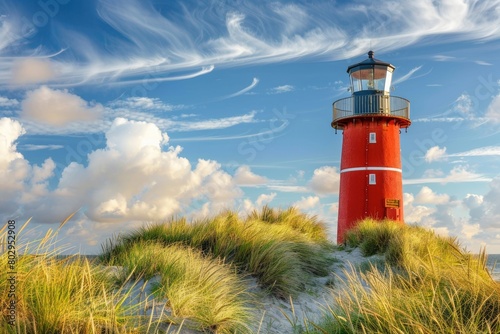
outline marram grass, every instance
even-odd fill
[[[1,309],[0,318],[0,333],[30,334],[35,333],[138,333],[142,332],[138,322],[139,317],[132,317],[139,306],[124,306],[123,301],[129,292],[120,287],[114,288],[111,280],[98,268],[91,263],[84,257],[77,255],[70,257],[59,257],[57,248],[53,247],[53,242],[58,230],[54,231],[50,230],[34,247],[35,242],[30,244],[16,245],[16,251],[22,250],[25,255],[19,255],[15,262],[15,274],[7,274],[12,271],[8,264],[8,252],[3,247],[0,257],[0,305]],[[16,299],[14,324],[8,323],[8,306],[12,299],[8,294],[10,288],[7,278],[15,275],[15,283],[14,291]],[[6,229],[1,229],[0,234],[0,239],[5,246],[7,238]],[[17,236],[19,241],[19,236],[25,225],[18,232]]]
[[[173,333],[166,327],[170,324],[182,324],[174,330],[180,334],[183,326],[214,333],[249,333],[260,320],[254,318],[251,308],[256,307],[254,296],[248,292],[247,275],[255,276],[262,287],[277,297],[287,298],[303,290],[308,277],[327,275],[332,249],[319,222],[292,209],[274,210],[267,207],[242,219],[232,212],[225,212],[213,217],[191,223],[181,219],[146,227],[103,245],[102,263],[122,266],[126,269],[122,280],[117,282],[99,265],[77,255],[63,259],[51,243],[58,231],[48,233],[34,250],[24,246],[27,255],[20,256],[16,263],[17,324],[13,327],[6,322],[7,290],[7,253],[4,246],[0,255],[0,296],[1,314],[0,333],[125,333]],[[365,255],[382,254],[386,259],[386,266],[378,264],[360,273],[349,274],[341,295],[332,295],[332,302],[324,319],[319,324],[304,320],[304,326],[295,327],[294,332],[325,333],[500,333],[500,288],[485,268],[486,255],[473,256],[464,251],[454,239],[439,237],[424,228],[398,225],[389,221],[381,223],[367,220],[346,236],[348,247],[359,247]],[[157,320],[143,315],[147,305],[126,303],[132,291],[127,281],[156,279],[152,289],[158,303],[166,303],[163,316]],[[5,228],[0,231],[0,239],[5,247]]]
[[[248,325],[252,318],[249,301],[251,300],[244,281],[224,263],[205,257],[201,253],[190,248],[178,244],[165,246],[157,242],[149,242],[145,241],[132,244],[126,251],[121,253],[114,259],[113,264],[119,264],[125,267],[133,277],[138,278],[150,279],[157,275],[161,278],[155,285],[154,294],[159,300],[166,299],[170,314],[167,319],[173,323],[185,322],[190,327],[204,331],[208,330],[219,333],[250,333]]]
[[[307,333],[464,333],[500,333],[500,288],[498,283],[493,281],[485,266],[486,258],[484,252],[475,257],[462,250],[455,239],[439,237],[430,231],[415,226],[402,226],[390,221],[378,222],[366,220],[346,236],[347,244],[352,247],[359,247],[367,255],[379,253],[387,257],[387,267],[380,271],[375,267],[364,273],[348,275],[345,291],[339,296],[335,296],[333,304],[324,320],[318,324],[310,324]]]
[[[274,215],[282,218],[283,224],[271,218],[270,210],[266,207],[260,215],[254,212],[245,219],[240,219],[236,213],[228,211],[207,219],[190,223],[183,219],[172,220],[162,224],[151,225],[108,242],[103,248],[101,259],[106,262],[118,257],[132,245],[138,242],[151,241],[158,242],[164,245],[179,244],[196,249],[206,255],[232,265],[239,271],[256,277],[262,287],[277,297],[286,298],[290,295],[294,296],[302,290],[307,279],[314,276],[326,276],[332,260],[327,251],[332,249],[325,232],[319,233],[320,228],[326,228],[314,219],[293,209],[285,211],[272,211]],[[260,216],[265,216],[267,220],[261,220]],[[303,231],[315,231],[309,233]]]

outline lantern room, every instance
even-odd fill
[[[349,66],[347,70],[350,77],[351,91],[354,95],[377,94],[389,94],[390,92],[392,78],[392,74],[395,68],[393,65],[373,58],[375,52],[371,51],[368,54],[369,58],[359,63]]]

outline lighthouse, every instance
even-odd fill
[[[372,218],[376,220],[389,219],[403,223],[402,167],[400,149],[400,137],[401,129],[407,129],[410,125],[410,102],[406,99],[390,95],[392,74],[396,68],[391,64],[375,59],[373,51],[368,51],[368,58],[347,68],[350,79],[351,96],[333,102],[333,120],[330,125],[336,130],[341,130],[343,135],[340,171],[340,183],[337,244],[344,243],[345,233],[356,225],[359,220],[366,218]]]

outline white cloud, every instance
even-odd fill
[[[270,184],[268,187],[268,189],[282,192],[291,192],[302,193],[309,192],[309,190],[307,187],[295,185],[284,185],[274,184]]]
[[[480,182],[490,182],[492,178],[489,178],[470,170],[468,166],[459,165],[454,167],[448,174],[441,177],[427,177],[416,179],[403,179],[403,183],[404,185],[432,183],[439,183],[443,184],[450,183]]]
[[[122,101],[121,99],[110,102],[108,105],[113,108],[124,108],[136,110],[159,111],[170,111],[184,109],[187,107],[183,105],[178,105],[166,104],[162,102],[159,98],[139,97],[128,97]]]
[[[13,107],[19,105],[19,101],[15,99],[11,99],[4,97],[0,97],[0,107]]]
[[[430,163],[430,162],[437,161],[441,160],[446,154],[446,147],[441,148],[438,146],[434,146],[427,150],[426,154],[425,155],[425,160]]]
[[[235,173],[234,178],[234,182],[239,185],[247,185],[245,186],[254,185],[260,185],[264,184],[268,182],[267,178],[258,175],[252,172],[249,166],[245,165],[243,165],[238,168]]]
[[[450,172],[448,176],[443,179],[443,183],[454,182],[482,182],[489,181],[489,179],[481,175],[469,170],[467,166],[455,166]]]
[[[437,194],[432,191],[433,190],[426,186],[423,186],[420,191],[416,196],[415,199],[415,203],[430,204],[443,204],[449,202],[450,198],[449,195],[445,194]]]
[[[392,83],[395,84],[393,85],[401,83],[409,79],[418,71],[423,67],[421,66],[419,66],[412,69],[406,74],[400,77]],[[425,75],[424,73],[423,75]]]
[[[415,205],[415,198],[413,194],[408,193],[404,193],[403,197],[404,209],[404,218],[405,222],[413,224],[417,223],[421,225],[429,227],[433,225],[436,222],[430,217],[436,210],[433,208],[421,205]]]
[[[310,196],[306,197],[301,197],[301,200],[298,201],[292,204],[294,206],[301,210],[309,210],[314,208],[318,206],[320,202],[320,200],[318,196]]]
[[[49,59],[29,58],[23,58],[14,61],[12,69],[11,83],[18,85],[40,83],[48,81],[54,77],[56,73]]]
[[[97,104],[90,104],[78,96],[70,93],[66,90],[54,90],[46,86],[30,91],[26,94],[26,98],[22,102],[22,106],[21,117],[38,122],[57,127],[61,127],[73,122],[84,121],[92,121],[97,119],[101,116],[103,109],[101,105]]]
[[[47,187],[48,180],[53,174],[55,163],[50,159],[46,159],[41,166],[31,166],[27,160],[17,150],[16,142],[25,132],[20,123],[9,118],[0,118],[0,182],[2,189],[2,195],[0,199],[0,214],[9,217],[14,217],[22,213],[22,208],[23,204],[32,202],[37,198],[46,196],[48,192]]]
[[[324,166],[315,170],[312,178],[309,184],[310,188],[316,193],[321,195],[334,194],[338,194],[339,190],[340,179],[340,175],[335,167]]]
[[[496,178],[491,181],[489,191],[484,196],[471,194],[467,195],[463,202],[470,210],[471,221],[474,223],[480,223],[482,227],[489,228],[489,229],[494,228],[496,232],[500,227],[500,178]]]
[[[426,169],[423,174],[423,178],[436,178],[444,176],[444,172],[442,170],[438,169]]]
[[[283,62],[288,60],[318,57],[330,60],[344,60],[365,53],[367,39],[380,50],[390,52],[419,42],[429,36],[446,36],[448,42],[479,40],[485,41],[500,37],[499,30],[490,28],[498,26],[499,20],[498,15],[494,15],[499,4],[497,0],[487,1],[472,5],[467,1],[434,2],[429,0],[416,2],[407,0],[395,6],[392,2],[360,3],[354,5],[347,3],[282,4],[273,2],[246,3],[242,6],[223,3],[208,7],[198,6],[196,2],[189,3],[175,15],[147,1],[140,2],[129,0],[99,0],[97,4],[97,14],[113,31],[105,45],[95,44],[85,30],[76,28],[77,32],[63,26],[53,28],[71,52],[61,52],[42,60],[42,47],[24,51],[38,61],[50,62],[52,70],[57,72],[57,76],[51,78],[50,71],[42,75],[27,74],[23,82],[51,80],[61,84],[86,85],[98,83],[113,84],[147,84],[170,80],[181,80],[212,72],[214,66],[227,67]],[[17,37],[25,35],[25,23],[19,18],[2,19],[0,49],[20,45]],[[6,83],[12,80],[13,59],[6,59],[0,72],[0,82]],[[450,60],[449,56],[437,55],[435,60]],[[432,38],[430,43],[440,43],[443,38]],[[355,27],[344,22],[360,22]]]
[[[64,146],[62,145],[55,144],[49,145],[45,145],[29,144],[25,144],[21,146],[20,145],[20,149],[28,151],[45,150],[56,150],[64,148]]]
[[[490,63],[485,61],[477,60],[478,61],[473,61],[477,64],[485,66],[490,66],[494,65]]]
[[[500,156],[500,146],[485,146],[487,147],[482,147],[467,151],[456,153],[446,155],[449,157],[467,157],[488,156]]]
[[[447,61],[456,59],[455,57],[443,55],[435,55],[433,58],[434,60],[439,61]]]
[[[34,216],[38,222],[59,222],[71,213],[80,209],[91,221],[112,222],[162,220],[190,207],[203,207],[212,212],[232,207],[242,193],[231,176],[222,170],[220,164],[214,161],[199,159],[195,166],[180,155],[182,148],[177,146],[164,149],[165,136],[155,124],[116,119],[106,133],[106,147],[89,153],[87,165],[71,162],[63,171],[55,190],[47,191],[47,182],[53,175],[55,164],[50,158],[40,166],[31,166],[16,149],[15,142],[24,131],[18,122],[4,117],[0,122],[0,180],[5,197],[0,200],[1,214],[13,214],[13,210],[25,216]]]
[[[268,204],[275,198],[277,194],[275,192],[268,194],[260,194],[256,201],[256,204],[260,207],[264,205]]]
[[[463,202],[469,209],[473,209],[478,207],[483,203],[484,199],[485,198],[481,195],[473,194],[467,194]]]
[[[248,92],[254,88],[259,83],[259,79],[257,78],[253,78],[252,83],[248,86],[235,93],[225,96],[224,99],[232,98],[238,96],[242,95]]]
[[[461,233],[465,238],[470,239],[476,235],[480,233],[481,229],[480,224],[476,223],[477,224],[463,224],[462,226]]]
[[[471,118],[474,116],[474,112],[472,100],[470,96],[466,93],[462,93],[454,102],[454,111],[458,112],[458,113],[467,118]]]
[[[487,109],[485,117],[489,120],[494,123],[500,123],[500,95],[496,95],[498,96],[495,96],[490,104]]]
[[[249,113],[237,116],[226,117],[222,118],[188,122],[182,121],[178,121],[173,123],[173,129],[177,131],[188,131],[222,129],[230,127],[237,125],[248,123],[252,123],[256,122],[255,117],[257,113],[256,111],[251,111]]]
[[[16,121],[9,118],[1,118],[0,121],[0,168],[5,168],[9,164],[18,159],[23,159],[23,157],[17,150],[16,140],[26,132],[22,127],[20,123]]]
[[[289,92],[294,90],[295,89],[294,86],[290,85],[281,85],[283,86],[278,86],[271,89],[270,94],[279,94]]]

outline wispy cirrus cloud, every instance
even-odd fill
[[[414,76],[415,73],[419,71],[422,67],[423,66],[419,66],[412,69],[407,73],[397,79],[392,83],[394,84],[398,84],[403,82],[412,78],[420,77],[426,75],[430,73],[430,71],[427,72],[419,75],[418,76]]]
[[[242,95],[248,92],[254,88],[259,83],[259,79],[257,78],[253,78],[252,83],[248,86],[232,94],[226,96],[221,99],[227,99]]]
[[[184,105],[177,105],[169,104],[165,103],[158,98],[142,97],[129,97],[124,99],[118,99],[107,104],[109,107],[116,108],[133,109],[137,110],[156,111],[167,111],[180,110],[188,107]]]
[[[487,147],[482,147],[474,149],[467,151],[449,154],[446,156],[451,157],[469,157],[490,156],[500,156],[500,146],[485,146]]]
[[[275,87],[270,90],[269,94],[279,94],[293,91],[296,88],[292,85],[283,85]]]
[[[20,145],[19,148],[21,150],[31,151],[42,150],[54,150],[63,149],[64,147],[63,145],[53,144],[48,145],[28,144],[23,144],[25,145]]]
[[[413,179],[403,179],[403,184],[406,185],[424,184],[433,183],[439,183],[443,184],[452,183],[457,183],[480,182],[489,182],[493,179],[482,175],[470,170],[465,166],[456,166],[446,175],[441,176],[443,177],[433,177]]]
[[[245,123],[252,123],[256,122],[255,116],[256,112],[254,111],[249,112],[249,113],[237,116],[225,117],[214,119],[187,122],[179,121],[175,121],[173,124],[173,130],[178,131],[189,131],[206,130],[223,129],[237,125]]]
[[[14,38],[1,38],[0,51],[15,45],[19,56],[38,57],[51,55],[43,61],[25,61],[39,74],[36,78],[13,75],[14,57],[3,60],[0,66],[0,83],[7,84],[14,82],[18,85],[41,81],[51,85],[140,84],[145,82],[188,79],[211,72],[216,67],[229,67],[281,62],[313,57],[331,60],[349,59],[365,53],[368,40],[376,50],[392,51],[423,41],[429,44],[443,42],[442,38],[424,39],[430,36],[446,36],[446,41],[491,40],[500,38],[500,29],[491,29],[500,25],[499,0],[477,2],[470,0],[445,2],[404,0],[396,6],[390,2],[339,2],[319,1],[312,4],[240,1],[235,4],[215,1],[200,6],[197,2],[160,4],[156,2],[129,0],[99,0],[96,7],[107,41],[106,45],[98,44],[77,25],[71,29],[58,24],[58,16],[54,17],[54,40],[64,40],[64,45],[53,45],[54,50],[38,48],[29,49]],[[21,36],[22,18],[11,14],[1,17],[0,36]],[[434,60],[450,60],[449,56],[437,55]],[[360,24],[343,24],[355,20]]]

